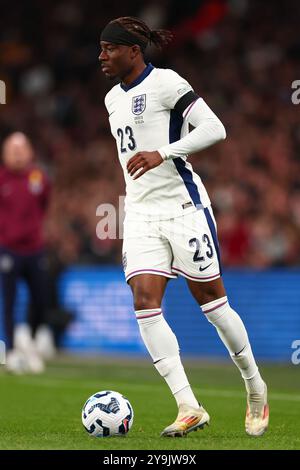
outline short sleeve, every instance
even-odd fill
[[[182,114],[187,107],[194,101],[199,97],[194,91],[191,85],[187,81],[174,71],[169,69],[161,69],[161,75],[159,79],[159,95],[161,104],[167,109],[175,109]]]

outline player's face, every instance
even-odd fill
[[[112,79],[117,78],[117,77],[122,79],[125,76],[131,71],[133,65],[132,62],[133,56],[132,51],[132,47],[123,45],[119,45],[110,43],[109,42],[101,41],[101,52],[99,56],[99,60],[101,63],[102,72],[103,71],[107,78]]]

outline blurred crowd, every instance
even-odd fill
[[[176,0],[112,2],[107,0],[98,2],[34,0],[19,2],[3,0],[1,4],[3,26],[0,32],[0,77],[7,84],[7,104],[0,107],[0,139],[15,130],[22,130],[32,139],[39,162],[48,173],[53,185],[52,198],[45,228],[49,248],[62,263],[121,263],[121,240],[100,240],[96,234],[96,226],[99,221],[96,210],[101,203],[109,203],[118,208],[119,198],[125,191],[122,172],[119,165],[114,141],[110,134],[103,98],[112,85],[103,76],[98,64],[100,30],[108,20],[119,16],[132,15],[142,17],[152,28],[167,27],[178,33],[176,43],[160,53],[150,49],[147,57],[154,65],[173,68],[188,80],[224,123],[228,135],[225,141],[190,158],[195,170],[201,177],[209,192],[217,218],[223,263],[228,267],[248,266],[260,268],[300,265],[300,106],[292,103],[292,82],[300,78],[300,37],[299,33],[300,3],[293,0],[282,2],[262,2],[258,0],[242,0],[197,2],[190,0],[184,2],[187,19],[183,18],[182,3]],[[203,22],[193,29],[187,20],[203,7],[203,16],[215,14],[215,21]]]

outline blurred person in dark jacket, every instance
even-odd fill
[[[43,236],[43,223],[49,200],[50,190],[50,185],[46,175],[34,162],[34,153],[32,145],[27,136],[20,132],[15,132],[7,137],[3,143],[2,150],[2,160],[3,164],[0,168],[0,272],[2,284],[2,296],[4,329],[6,337],[7,357],[7,368],[13,372],[41,372],[44,368],[43,362],[30,335],[22,334],[14,337],[14,309],[16,297],[17,282],[22,277],[27,284],[32,307],[30,318],[31,333],[34,337],[38,327],[43,324],[47,305],[47,288],[46,275],[47,263],[45,253],[45,244]]]

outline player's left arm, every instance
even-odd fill
[[[222,123],[205,102],[202,98],[196,98],[196,100],[187,107],[182,116],[195,128],[191,132],[179,140],[171,144],[161,147],[158,151],[148,152],[139,152],[130,159],[127,164],[128,173],[132,176],[140,169],[139,173],[132,179],[137,179],[146,172],[160,165],[165,160],[183,157],[202,150],[226,138],[226,132]]]
[[[131,176],[135,175],[133,179],[137,179],[146,172],[160,165],[164,160],[173,159],[186,156],[204,149],[216,143],[221,140],[225,139],[226,135],[225,129],[222,123],[205,102],[196,94],[188,83],[173,71],[166,71],[166,77],[168,80],[161,81],[161,99],[162,103],[166,108],[173,109],[195,128],[188,134],[177,141],[162,147],[156,151],[148,152],[139,152],[130,159],[127,164],[127,171]],[[178,99],[181,94],[182,96]]]
[[[197,99],[188,106],[183,113],[183,117],[194,129],[184,137],[175,142],[165,146],[161,147],[158,151],[164,160],[167,160],[186,156],[202,150],[226,138],[226,132],[224,126],[220,120],[202,98],[197,97]]]

